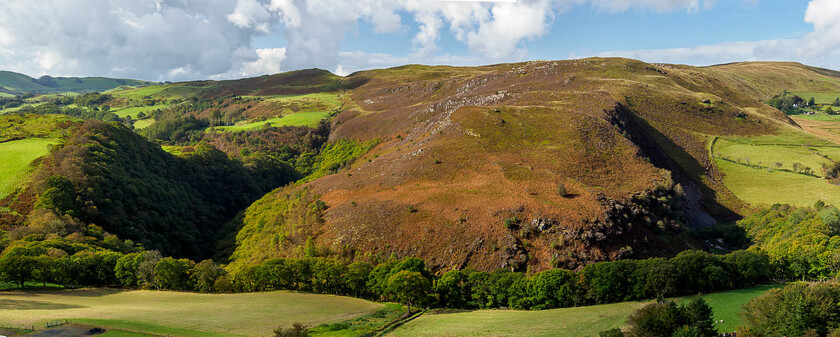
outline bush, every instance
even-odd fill
[[[559,196],[564,198],[568,196],[569,194],[564,184],[560,183],[558,183],[556,189],[556,191]]]
[[[291,327],[285,329],[281,326],[274,330],[275,337],[309,337],[309,332],[302,323],[295,322]]]

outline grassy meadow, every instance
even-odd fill
[[[257,129],[262,127],[267,123],[274,127],[285,126],[316,126],[323,119],[329,117],[328,112],[316,111],[318,112],[305,112],[295,113],[283,116],[271,118],[263,121],[227,126],[216,127],[217,130],[222,131],[240,131]]]
[[[798,92],[793,92],[793,94],[798,96],[808,101],[812,96],[815,100],[815,103],[820,104],[829,104],[833,103],[836,98],[840,97],[840,92],[823,92],[803,91]]]
[[[625,302],[613,304],[535,311],[495,310],[453,311],[439,311],[425,314],[414,320],[407,323],[388,334],[388,336],[553,336],[596,336],[602,331],[623,326],[628,316],[648,302]],[[715,320],[724,320],[724,324],[716,326],[720,331],[734,331],[736,326],[742,323],[738,314],[742,305],[770,289],[782,285],[765,285],[747,289],[735,290],[706,295],[702,296],[715,311]],[[688,302],[690,297],[676,299],[680,303]]]
[[[135,121],[133,125],[134,125],[135,129],[142,129],[147,127],[155,123],[155,120],[151,118],[146,118],[148,119],[137,120]]]
[[[834,185],[823,178],[823,164],[828,165],[835,161],[840,161],[840,145],[833,143],[830,137],[819,138],[813,133],[790,130],[779,134],[755,137],[737,137],[716,139],[712,151],[718,168],[723,174],[723,184],[739,198],[755,206],[767,206],[777,203],[784,203],[800,206],[811,206],[819,199],[831,204],[840,204],[840,186]],[[793,172],[794,162],[811,168],[811,175]]]
[[[168,108],[171,104],[159,104],[151,106],[129,107],[120,109],[116,109],[109,111],[115,114],[122,118],[130,115],[133,119],[137,119],[137,115],[141,112],[147,114],[152,111],[159,109],[163,109]]]
[[[783,284],[773,284],[758,286],[753,288],[734,290],[724,292],[708,294],[700,296],[714,309],[714,321],[723,320],[723,322],[714,326],[721,332],[730,332],[735,331],[739,325],[743,325],[743,321],[739,315],[742,306],[754,298],[762,294],[771,289],[783,287]],[[678,303],[685,304],[691,300],[691,296],[678,300]]]
[[[320,121],[330,116],[330,111],[341,106],[341,100],[337,95],[330,93],[315,93],[311,94],[284,96],[271,96],[266,99],[266,102],[277,104],[278,112],[280,115],[264,120],[258,121],[244,121],[234,125],[217,127],[216,129],[223,132],[253,130],[263,127],[267,123],[274,127],[287,126],[308,126],[313,127],[317,126]],[[253,96],[242,96],[245,97],[255,97]]]
[[[32,170],[30,163],[37,158],[48,154],[49,146],[57,143],[57,141],[52,139],[32,138],[24,139],[0,143],[0,198],[4,197],[12,192],[16,189]]]
[[[376,312],[385,305],[347,297],[298,293],[281,291],[273,292],[230,294],[204,294],[179,292],[104,289],[80,289],[74,290],[0,291],[0,324],[15,326],[43,326],[46,322],[67,319],[81,323],[151,334],[185,336],[267,336],[279,325],[288,326],[295,322],[300,322],[308,326],[316,326],[349,320]]]

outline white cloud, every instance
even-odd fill
[[[238,0],[237,5],[233,13],[227,15],[227,19],[238,27],[243,28],[249,28],[264,33],[269,33],[271,14],[264,5],[255,0]]]
[[[708,9],[714,7],[716,0],[591,0],[593,7],[606,11],[613,12],[619,12],[626,11],[632,8],[645,9],[660,13],[679,10],[685,10],[690,13],[695,13],[702,9]]]
[[[463,2],[419,0],[40,0],[2,0],[0,7],[0,67],[33,75],[101,75],[158,80],[178,80],[235,77],[312,67],[350,71],[361,69],[362,64],[389,66],[386,60],[431,63],[446,60],[483,63],[521,60],[527,57],[526,43],[546,35],[556,15],[574,6],[590,5],[599,10],[615,12],[637,9],[657,12],[674,11],[695,12],[714,5],[714,0],[521,0],[514,2]],[[355,30],[360,21],[370,23],[375,34],[403,34],[413,30],[413,50],[403,57],[384,57],[362,53],[374,59],[364,61],[341,53],[347,33]],[[444,34],[450,34],[468,48],[470,55],[463,57],[442,55],[438,44]],[[254,37],[278,31],[284,35],[286,44],[255,51],[251,44]],[[824,35],[837,36],[834,24],[826,23]],[[825,22],[820,12],[813,17],[815,24]],[[831,5],[831,1],[814,0],[821,3]]]
[[[709,65],[740,61],[753,61],[757,60],[778,61],[793,61],[835,69],[840,68],[840,1],[834,0],[813,0],[809,2],[803,21],[814,25],[814,30],[798,39],[731,42],[685,48],[643,50],[613,51],[594,54],[598,56],[618,56],[638,59],[650,62],[679,63],[698,65]]]

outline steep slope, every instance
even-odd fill
[[[193,153],[184,157],[177,157],[162,150],[159,146],[136,134],[121,124],[88,120],[73,130],[67,141],[54,147],[42,161],[27,188],[6,199],[2,205],[24,216],[37,213],[33,209],[45,209],[59,215],[69,215],[86,224],[96,224],[112,234],[141,243],[148,249],[157,249],[165,254],[200,259],[210,257],[217,236],[223,224],[265,192],[293,179],[293,171],[273,172],[264,176],[260,170],[230,159],[220,151],[205,145],[197,146]],[[4,225],[21,225],[25,219],[7,219],[13,222]]]
[[[29,93],[40,94],[73,92],[80,93],[98,91],[103,91],[126,85],[147,85],[151,83],[137,80],[123,79],[118,79],[99,77],[54,77],[46,76],[36,79],[23,74],[7,71],[0,71],[0,92],[11,93]]]
[[[355,73],[346,80],[358,84],[345,102],[345,110],[333,119],[331,139],[382,140],[381,144],[343,172],[270,193],[245,211],[233,259],[240,264],[275,256],[303,254],[302,246],[311,239],[322,254],[357,255],[393,253],[423,257],[436,268],[467,266],[483,269],[562,266],[573,267],[592,261],[671,254],[694,243],[677,237],[683,227],[708,225],[716,219],[736,219],[746,206],[724,187],[707,150],[714,137],[766,135],[796,128],[783,113],[760,103],[755,90],[745,95],[712,69],[650,64],[626,59],[589,59],[553,62],[534,62],[470,68],[411,66]]]

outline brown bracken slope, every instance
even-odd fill
[[[779,89],[761,79],[762,74],[747,64],[703,68],[649,64],[631,59],[592,59],[519,63],[478,67],[408,66],[354,73],[341,81],[355,84],[346,90],[344,110],[332,120],[330,140],[381,140],[380,144],[345,170],[304,184],[277,189],[252,205],[242,216],[232,263],[243,265],[268,258],[303,255],[305,242],[311,238],[321,255],[337,255],[353,258],[390,255],[422,257],[437,269],[469,267],[485,270],[503,268],[540,270],[555,266],[574,268],[594,261],[669,255],[700,244],[680,234],[686,227],[711,225],[717,220],[733,220],[749,208],[726,189],[708,154],[708,145],[714,137],[769,134],[797,126],[783,114],[759,101]],[[836,76],[799,65],[799,76]]]

